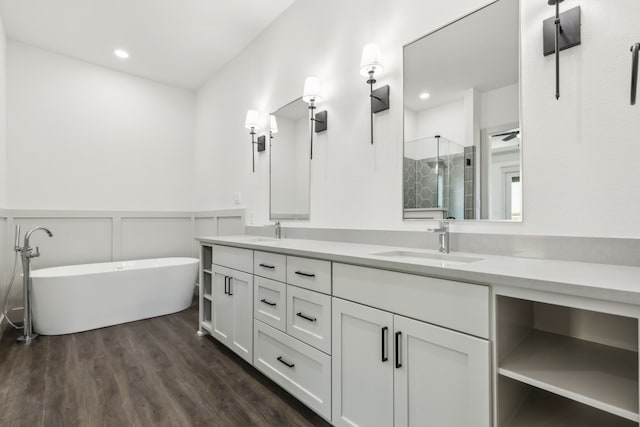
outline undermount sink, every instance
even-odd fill
[[[483,258],[472,257],[459,255],[445,254],[436,254],[420,252],[406,251],[390,251],[370,254],[376,256],[398,258],[402,259],[413,260],[417,259],[422,261],[429,260],[439,261],[449,263],[458,263],[462,264],[471,263],[483,260]]]

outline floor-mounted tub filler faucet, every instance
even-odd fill
[[[428,232],[439,233],[439,252],[446,254],[450,252],[449,237],[449,233],[450,221],[446,220],[442,220],[444,221],[440,221],[439,228],[429,229],[428,228]]]
[[[30,239],[33,232],[41,230],[47,233],[49,237],[53,237],[51,231],[46,228],[39,226],[31,229],[25,234],[23,247],[19,247],[20,239],[20,226],[16,225],[15,251],[21,255],[23,270],[23,298],[24,314],[23,335],[17,338],[18,342],[27,344],[34,340],[38,335],[33,332],[31,305],[30,294],[31,296],[31,259],[41,256],[38,245],[34,251],[30,244]]]

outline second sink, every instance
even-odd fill
[[[436,254],[420,252],[406,251],[391,251],[387,252],[372,253],[371,255],[385,257],[400,258],[410,260],[429,260],[440,261],[450,263],[459,263],[463,264],[475,262],[483,260],[482,258],[448,254]]]

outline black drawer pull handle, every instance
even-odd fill
[[[295,274],[298,275],[311,278],[315,277],[315,274],[302,272],[303,271],[296,271]]]
[[[395,367],[397,368],[401,368],[402,364],[400,358],[401,357],[400,352],[400,344],[401,332],[396,332],[395,335]]]
[[[275,269],[275,266],[261,263],[260,265],[259,263],[259,266],[264,268],[271,269]]]
[[[381,332],[381,342],[382,348],[381,355],[382,353],[381,359],[382,363],[388,361],[387,348],[387,344],[386,344],[388,332],[388,327],[384,326],[386,327],[382,327]]]
[[[265,299],[261,299],[261,302],[267,305],[274,307],[277,305],[275,302],[271,302]]]
[[[232,281],[233,277],[229,277],[229,289],[228,294],[229,296],[233,296],[232,289]]]
[[[227,276],[225,276],[224,281],[224,291],[225,295],[228,295],[229,277]]]
[[[280,356],[276,358],[278,359],[277,360],[283,364],[290,368],[294,368],[295,364],[286,361]]]
[[[297,316],[304,319],[309,321],[312,322],[316,322],[317,320],[316,318],[307,316],[300,312],[299,312],[295,315]]]

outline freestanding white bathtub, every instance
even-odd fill
[[[188,308],[192,303],[194,287],[197,276],[199,260],[194,258],[160,258],[144,260],[78,265],[40,269],[32,271],[32,308],[34,328],[37,333],[44,335],[58,335],[79,332],[178,312]]]

